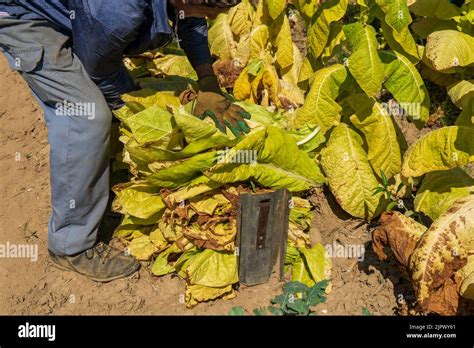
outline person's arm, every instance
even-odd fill
[[[123,52],[129,44],[137,39],[144,17],[146,3],[137,1],[123,1],[120,6],[111,6],[110,1],[94,0],[69,0],[69,6],[74,15],[72,21],[72,33],[74,52],[82,63],[89,76],[101,90],[109,105],[113,110],[120,107],[124,104],[120,98],[122,94],[138,89],[123,63]]]
[[[212,66],[213,61],[209,47],[207,22],[205,18],[193,17],[188,17],[177,21],[177,33],[179,40],[180,46],[185,52],[191,64],[195,70],[198,76],[199,91],[194,111],[196,115],[201,117],[210,116],[214,121],[217,127],[224,133],[227,126],[235,136],[239,136],[250,131],[250,129],[244,119],[249,119],[250,115],[238,106],[233,104],[223,95]]]

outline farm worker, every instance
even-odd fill
[[[134,55],[169,44],[175,32],[182,47],[198,75],[200,88],[196,103],[196,112],[211,114],[219,128],[225,129],[226,124],[237,135],[248,131],[243,110],[231,104],[222,94],[212,68],[212,60],[208,45],[206,16],[212,17],[235,4],[239,0],[178,0],[135,0],[0,0],[0,49],[6,57],[12,69],[19,71],[43,109],[50,143],[52,213],[49,220],[48,246],[50,259],[59,268],[74,271],[96,281],[104,282],[128,276],[139,268],[139,263],[124,253],[98,240],[99,226],[105,213],[109,196],[109,147],[112,116],[111,111],[122,106],[121,94],[138,89],[122,63],[124,54]],[[175,20],[175,30],[170,25],[170,20]]]

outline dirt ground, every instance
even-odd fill
[[[282,284],[274,280],[264,285],[239,289],[237,297],[229,301],[222,300],[201,304],[189,311],[182,302],[185,283],[177,277],[167,276],[161,278],[153,277],[144,267],[132,277],[106,284],[99,284],[72,273],[60,271],[49,264],[47,256],[47,222],[50,206],[47,131],[44,124],[41,111],[21,77],[8,69],[5,59],[0,56],[0,243],[37,244],[39,249],[39,257],[36,263],[26,259],[0,259],[0,314],[52,314],[63,315],[93,314],[111,315],[130,314],[134,315],[147,314],[156,315],[160,314],[203,315],[227,314],[233,306],[243,306],[250,314],[254,308],[268,305],[271,298],[280,293]],[[317,315],[361,315],[364,307],[376,315],[407,314],[407,305],[414,301],[411,287],[395,264],[377,262],[370,246],[370,232],[373,227],[349,217],[337,209],[328,192],[312,196],[313,201],[318,207],[314,223],[319,230],[324,244],[364,245],[366,252],[364,259],[333,258],[333,289],[324,303],[317,306]]]

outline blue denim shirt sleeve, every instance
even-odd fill
[[[121,6],[111,6],[104,1],[90,0],[69,0],[70,10],[74,11],[75,16],[72,20],[72,35],[75,55],[77,55],[91,79],[98,85],[111,108],[115,109],[123,104],[120,98],[121,95],[136,89],[134,82],[122,62],[124,52],[129,44],[137,40],[145,17],[144,14],[146,2],[130,0],[121,1]]]
[[[180,46],[185,52],[193,67],[205,64],[212,64],[213,60],[210,52],[208,40],[208,28],[206,19],[202,18],[189,17],[184,19],[179,19],[177,25],[177,33],[179,40]]]

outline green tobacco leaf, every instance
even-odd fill
[[[459,108],[463,110],[469,107],[469,103],[474,99],[474,80],[464,80],[457,82],[452,85],[448,86],[448,94],[454,104]]]
[[[236,44],[233,37],[233,33],[229,23],[229,18],[227,14],[221,12],[217,17],[213,24],[209,30],[208,37],[210,45],[211,53],[216,56],[223,60],[229,60],[233,59],[236,53]]]
[[[214,151],[196,155],[190,158],[180,162],[175,162],[175,164],[169,167],[159,170],[147,177],[147,182],[154,187],[175,189],[184,186],[214,165],[217,159],[217,152]]]
[[[422,212],[428,216],[434,221],[442,214],[452,207],[456,200],[474,193],[474,179],[469,176],[466,172],[459,168],[455,168],[447,171],[436,171],[427,174],[423,180],[422,185],[417,192],[414,203],[415,207],[415,211]]]
[[[135,114],[125,120],[126,125],[130,128],[136,140],[140,143],[154,142],[162,140],[164,137],[169,136],[173,129],[171,114],[160,106],[152,106],[142,111]]]
[[[189,61],[185,55],[165,54],[167,55],[161,55],[153,60],[152,64],[150,64],[149,69],[156,75],[179,76],[182,78],[187,78],[197,80],[197,75]]]
[[[385,15],[385,20],[388,25],[393,29],[400,33],[403,30],[408,27],[412,20],[407,4],[407,1],[403,0],[374,0],[380,8],[381,8]]]
[[[314,281],[311,276],[311,275],[308,270],[304,261],[301,257],[293,264],[292,265],[292,281],[295,282],[299,282],[309,287],[314,285]]]
[[[211,287],[224,287],[238,282],[237,261],[237,256],[233,253],[220,252],[209,249],[206,249],[191,258],[186,269],[186,273],[189,279],[189,283],[193,285],[201,285]]]
[[[334,22],[331,26],[327,45],[322,53],[321,58],[324,62],[333,58],[336,48],[344,42],[346,38],[343,30],[344,24],[340,22]]]
[[[202,285],[187,285],[185,294],[186,304],[187,308],[192,308],[200,302],[203,302],[216,299],[222,297],[235,297],[232,285],[228,285],[223,287],[210,287]]]
[[[330,27],[331,23],[339,21],[345,14],[349,1],[347,0],[329,0],[322,4],[313,18],[307,35],[307,42],[308,52],[312,59],[316,59],[320,56],[327,44],[330,32]]]
[[[252,25],[252,19],[254,12],[253,8],[248,0],[244,0],[239,4],[231,8],[228,14],[228,20],[230,24],[231,29],[234,35],[239,36],[244,36],[249,35]]]
[[[384,85],[395,98],[400,105],[405,109],[410,119],[414,121],[418,128],[422,128],[429,118],[430,112],[430,100],[428,91],[420,74],[415,66],[405,57],[397,52],[385,51],[380,51],[380,57],[385,67],[385,74],[386,78]]]
[[[279,119],[280,115],[270,112],[268,109],[260,105],[248,102],[242,101],[244,102],[239,102],[233,103],[239,106],[251,114],[251,121],[253,121],[267,126],[275,124]]]
[[[213,123],[210,123],[205,120],[201,120],[195,116],[180,109],[174,109],[173,114],[177,125],[184,135],[185,139],[188,144],[186,148],[183,150],[183,154],[192,155],[213,148],[228,146],[232,146],[238,141],[231,135],[226,135],[218,130]]]
[[[319,3],[318,1],[304,0],[295,0],[291,2],[293,3],[293,4],[303,16],[305,20],[309,22],[314,15],[318,9]]]
[[[149,234],[152,228],[152,226],[144,226],[136,224],[128,223],[127,224],[124,220],[116,229],[113,234],[113,238],[123,238],[121,239],[131,240]]]
[[[286,5],[286,0],[264,0],[270,15],[274,20],[277,19],[284,10]]]
[[[470,35],[454,30],[441,30],[433,33],[428,36],[426,45],[425,54],[432,66],[437,71],[443,71],[457,67],[464,67],[474,63],[474,50],[471,48],[474,47],[474,38]]]
[[[425,135],[409,147],[404,156],[402,168],[402,175],[405,177],[417,177],[433,171],[451,169],[457,167],[463,167],[474,160],[474,129],[465,127],[451,126],[435,130]]]
[[[265,130],[261,130],[250,134],[234,147],[227,157],[222,159],[218,164],[209,170],[206,174],[211,180],[222,183],[233,183],[242,181],[255,180],[265,187],[276,188],[286,188],[293,192],[303,191],[313,187],[319,186],[326,181],[317,165],[305,152],[300,150],[292,137],[285,134],[282,130],[275,127],[269,127]]]
[[[318,243],[310,249],[306,248],[298,248],[298,250],[301,254],[307,268],[308,273],[311,275],[312,280],[313,280],[315,284],[328,278],[331,268],[331,260],[325,255],[326,251],[323,245]]]
[[[400,33],[394,30],[382,19],[381,23],[383,35],[391,49],[405,56],[411,63],[416,64],[420,61],[421,57],[420,56],[419,49],[413,37],[409,28],[404,28]]]
[[[285,14],[279,21],[278,30],[275,40],[275,47],[277,48],[276,57],[276,62],[281,70],[283,70],[289,67],[293,64],[294,53],[293,52],[293,45],[291,29],[288,18]],[[282,2],[285,3],[285,0]]]
[[[353,115],[350,119],[354,126],[364,134],[368,145],[368,159],[374,170],[380,178],[383,174],[389,179],[400,172],[401,168],[401,152],[397,137],[397,133],[392,118],[384,107],[378,103],[371,103],[369,99],[365,102],[374,106],[367,111],[360,111]]]
[[[195,248],[194,248],[187,251],[180,255],[180,256],[174,265],[174,267],[177,273],[181,278],[185,279],[186,277],[186,271],[187,267],[194,256],[198,255],[198,254],[202,251]]]
[[[435,17],[444,20],[448,20],[459,15],[460,13],[459,9],[453,4],[448,1],[444,0],[415,0],[409,5],[409,10],[416,15],[422,17]]]
[[[457,82],[457,81],[453,75],[440,72],[438,72],[432,69],[425,64],[424,63],[421,67],[420,72],[423,79],[430,81],[440,86],[447,87]]]
[[[306,98],[305,103],[295,118],[293,127],[300,128],[306,125],[310,126],[320,126],[323,135],[330,129],[338,124],[340,120],[342,108],[335,100],[337,98],[344,86],[348,86],[352,81],[348,74],[347,69],[342,65],[337,64],[320,70],[314,75],[314,79],[310,90]]]
[[[138,260],[145,261],[151,258],[152,255],[158,250],[155,246],[150,240],[149,236],[143,236],[132,240],[128,247],[129,253],[133,256]]]
[[[175,272],[175,268],[171,265],[169,264],[167,258],[167,254],[165,258],[160,254],[155,260],[151,268],[151,272],[156,276],[161,276]]]
[[[356,22],[345,26],[344,32],[350,43],[353,52],[350,57],[348,62],[350,71],[352,75],[366,94],[372,97],[379,93],[382,87],[382,83],[384,79],[384,66],[378,54],[378,43],[376,39],[376,33],[373,27]]]
[[[412,31],[421,38],[425,39],[431,34],[436,31],[443,30],[457,30],[457,26],[455,21],[448,21],[435,18],[421,18],[411,25]]]
[[[160,196],[159,193],[154,193],[153,189],[147,185],[133,183],[135,184],[123,184],[117,185],[112,189],[116,195],[116,198],[113,206],[115,211],[125,214],[125,213],[142,219],[147,219],[156,214],[163,212],[165,208],[165,205]]]
[[[470,127],[474,128],[474,98],[472,98],[468,103],[456,120],[455,125],[460,126]]]
[[[180,104],[179,97],[177,97],[175,91],[164,91],[158,92],[157,90],[150,88],[144,88],[137,91],[133,91],[129,93],[122,95],[122,100],[126,103],[131,103],[140,105],[144,109],[154,106],[158,106],[164,109],[169,105],[178,107]]]
[[[292,200],[292,205],[290,211],[289,217],[289,221],[297,225],[303,230],[305,230],[310,227],[313,216],[311,209],[312,208],[310,202],[307,200],[293,195]]]
[[[250,59],[261,58],[265,52],[269,41],[269,31],[267,25],[262,24],[256,27],[251,31],[250,36]]]
[[[346,125],[341,123],[333,131],[330,137],[326,148],[321,151],[322,158],[321,163],[329,182],[329,186],[332,192],[343,209],[355,217],[363,218],[370,220],[376,216],[382,211],[386,204],[381,193],[373,195],[374,190],[379,184],[368,160],[367,155],[362,147],[363,142],[360,136]]]

